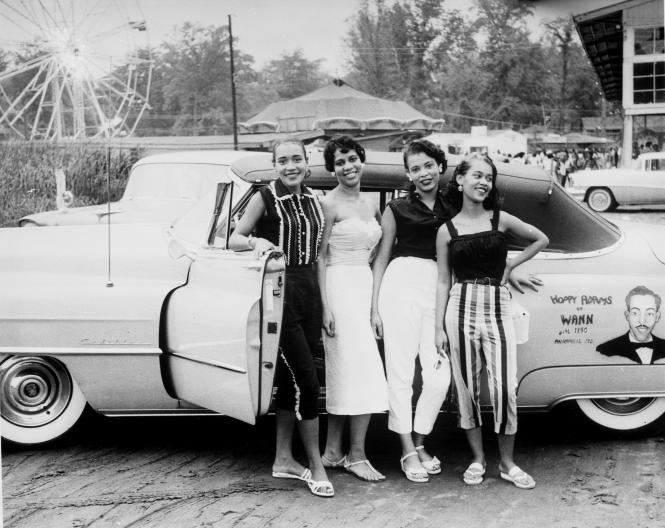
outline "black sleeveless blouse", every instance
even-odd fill
[[[507,255],[507,245],[505,233],[498,230],[499,218],[499,209],[495,209],[491,222],[491,230],[468,234],[459,235],[452,221],[445,222],[451,236],[449,246],[449,257],[452,270],[458,282],[488,277],[497,279],[501,279],[505,270]]]
[[[322,209],[317,198],[310,189],[304,186],[300,195],[291,193],[281,180],[277,179],[259,190],[267,213],[259,220],[256,226],[256,236],[267,239],[284,252],[287,267],[309,266],[318,259],[318,253],[324,225],[324,217]]]

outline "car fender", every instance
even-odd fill
[[[564,401],[585,398],[648,397],[665,397],[665,389],[662,382],[665,373],[665,364],[645,365],[616,364],[618,365],[576,365],[556,366],[530,371],[521,378],[518,387],[518,405],[521,409],[544,410],[549,409]]]
[[[14,249],[0,257],[0,289],[4,292],[0,301],[0,333],[3,337],[0,354],[55,356],[65,364],[93,408],[98,410],[171,408],[178,404],[167,395],[162,383],[159,365],[160,350],[159,345],[160,315],[164,301],[170,291],[186,282],[189,259],[173,260],[168,254],[163,224],[114,226],[111,235],[111,272],[109,276],[108,237],[104,226],[47,227],[33,230],[12,228],[0,230],[0,242]]]

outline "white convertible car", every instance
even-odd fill
[[[642,153],[633,163],[633,167],[629,169],[622,168],[578,171],[571,175],[571,185],[567,190],[577,199],[587,203],[590,208],[598,212],[604,212],[623,205],[665,205],[665,152]]]
[[[119,201],[108,204],[79,207],[69,207],[65,204],[61,209],[30,214],[19,219],[18,224],[22,227],[57,226],[107,223],[110,214],[111,223],[138,223],[171,221],[184,214],[206,194],[214,193],[215,186],[226,177],[234,178],[227,169],[233,162],[249,154],[245,151],[191,151],[157,154],[144,157],[134,164],[130,172],[123,196]],[[236,183],[243,182],[236,178]]]
[[[0,230],[0,375],[2,437],[25,444],[48,441],[69,430],[87,406],[106,416],[187,415],[221,413],[252,423],[271,408],[273,377],[281,325],[284,262],[279,252],[257,261],[251,253],[226,250],[225,239],[257,186],[274,178],[268,153],[240,158],[231,167],[233,174],[174,223],[128,224],[112,225],[109,239],[106,226],[90,225]],[[636,432],[660,427],[665,420],[665,356],[659,336],[665,335],[660,316],[660,296],[665,295],[665,229],[637,224],[616,227],[577,202],[558,185],[528,166],[499,164],[499,185],[505,195],[504,208],[545,231],[551,242],[549,248],[524,266],[524,272],[539,274],[545,285],[537,292],[513,293],[530,314],[529,340],[518,347],[519,409],[543,412],[569,400],[594,422],[611,429]],[[382,205],[407,184],[400,154],[368,152],[362,187]],[[318,156],[312,156],[310,186],[323,191],[337,184]],[[632,327],[651,339],[652,349],[634,351],[628,341]],[[631,307],[626,309],[625,298],[631,292]],[[519,249],[523,242],[514,239],[512,249]],[[447,178],[457,163],[452,159]],[[633,308],[633,298],[643,303]]]

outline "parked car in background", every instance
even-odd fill
[[[598,212],[604,212],[623,205],[665,205],[665,152],[651,152],[638,155],[631,168],[619,168],[595,170],[584,170],[576,172],[571,175],[571,185],[567,190],[577,199],[587,203],[590,208]]]
[[[93,225],[0,230],[0,286],[0,378],[2,437],[25,444],[48,441],[69,430],[87,406],[106,416],[198,415],[220,413],[251,423],[270,410],[285,278],[283,257],[277,252],[258,260],[251,253],[226,250],[226,238],[254,192],[275,177],[268,153],[239,158],[217,188],[171,224],[113,224],[108,245],[105,226]],[[618,227],[581,205],[539,170],[525,165],[498,163],[499,185],[505,194],[504,209],[545,231],[551,242],[548,248],[523,266],[522,273],[537,273],[545,283],[538,292],[512,293],[530,316],[528,341],[518,346],[519,410],[545,411],[569,400],[591,420],[609,429],[637,432],[662,426],[665,414],[665,365],[656,353],[643,365],[644,355],[607,355],[606,350],[632,323],[626,320],[624,298],[638,284],[665,295],[665,234],[651,226],[633,223]],[[400,153],[368,152],[362,179],[362,192],[370,193],[381,205],[408,186]],[[325,169],[321,155],[311,155],[308,185],[322,193],[338,183]],[[653,336],[664,336],[663,323],[651,317]],[[452,155],[445,178],[449,178],[458,161]],[[519,250],[526,242],[512,239],[509,250]],[[487,393],[482,402],[489,409]],[[321,409],[326,398],[322,389]]]
[[[123,196],[119,201],[108,204],[80,207],[64,207],[58,210],[36,213],[22,217],[17,224],[22,227],[78,225],[106,223],[110,214],[112,223],[166,222],[181,216],[206,194],[214,192],[217,183],[227,176],[230,164],[240,158],[247,155],[247,151],[211,151],[187,151],[167,153],[146,156],[135,163],[130,172]]]

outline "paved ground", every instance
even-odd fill
[[[338,495],[332,499],[320,499],[309,494],[302,483],[272,479],[269,470],[272,456],[274,420],[271,416],[252,427],[226,418],[138,419],[107,419],[91,414],[60,441],[37,448],[19,448],[3,445],[4,528],[204,527],[208,528],[317,527],[355,526],[389,528],[395,527],[580,528],[665,528],[665,439],[661,436],[634,439],[618,438],[585,425],[571,406],[548,415],[522,415],[518,442],[518,462],[535,477],[539,485],[532,491],[520,491],[498,478],[493,437],[487,434],[490,456],[488,476],[480,487],[466,487],[459,478],[469,459],[466,445],[451,415],[442,415],[428,445],[444,462],[444,472],[425,485],[408,483],[398,469],[399,448],[395,436],[386,431],[386,416],[375,417],[368,439],[368,450],[375,465],[389,477],[384,483],[366,484],[343,472],[330,473]],[[665,207],[646,211],[626,208],[604,215],[609,219],[665,224]]]
[[[269,417],[253,427],[226,418],[136,419],[107,419],[90,415],[62,440],[38,449],[3,447],[4,520],[6,528],[197,527],[328,527],[345,526],[382,527],[468,527],[655,528],[665,526],[665,446],[663,436],[638,439],[616,438],[587,426],[571,407],[548,415],[522,415],[517,454],[519,463],[536,477],[538,485],[533,491],[519,490],[498,478],[493,435],[487,435],[490,454],[488,477],[479,487],[464,486],[460,476],[468,460],[466,445],[451,415],[442,415],[428,445],[444,462],[444,472],[425,485],[406,482],[398,467],[398,443],[394,435],[386,431],[386,416],[376,416],[369,434],[368,449],[375,465],[389,477],[384,483],[366,484],[343,472],[330,473],[338,495],[332,499],[319,499],[310,494],[302,483],[273,479],[269,472],[273,447],[273,417]]]

